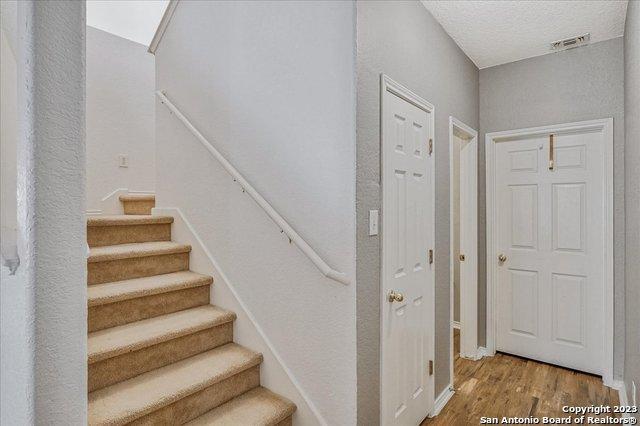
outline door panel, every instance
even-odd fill
[[[433,225],[432,204],[432,163],[428,150],[428,142],[432,135],[432,117],[430,113],[387,91],[383,95],[383,168],[382,172],[383,200],[383,219],[382,234],[383,258],[382,343],[382,379],[382,423],[386,425],[417,425],[430,413],[433,403],[433,377],[429,373],[429,361],[432,357],[433,347],[433,314],[431,306],[433,301],[433,275],[432,266],[428,264],[428,250],[432,240],[431,230]],[[403,295],[402,300],[388,301],[388,293],[392,290]]]
[[[511,248],[533,249],[537,248],[538,225],[537,224],[538,202],[538,196],[537,185],[510,185],[511,201],[512,212],[511,219]]]
[[[585,132],[555,135],[554,168],[549,168],[549,135],[496,143],[496,156],[497,244],[498,252],[506,255],[507,261],[498,264],[497,299],[497,327],[496,346],[498,350],[593,373],[602,372],[603,352],[602,348],[604,315],[602,300],[604,294],[603,175],[602,157],[603,143],[602,134]]]
[[[538,334],[538,311],[537,307],[538,293],[538,273],[535,271],[531,271],[510,269],[509,271],[511,298],[510,296],[511,307],[510,311],[511,317],[511,325],[510,334],[524,335],[535,338]]]

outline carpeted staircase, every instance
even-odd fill
[[[90,425],[159,424],[221,425],[291,425],[295,407],[293,403],[260,386],[260,367],[262,355],[232,342],[234,313],[209,304],[211,277],[189,271],[190,246],[171,241],[172,217],[149,215],[155,203],[153,196],[129,195],[120,197],[126,215],[89,217],[87,221],[87,237],[90,250],[88,261],[88,417]]]

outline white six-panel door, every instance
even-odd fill
[[[381,419],[383,425],[417,425],[431,412],[433,405],[433,379],[429,363],[433,359],[434,341],[434,270],[429,258],[429,251],[433,246],[433,177],[433,158],[429,151],[429,142],[433,137],[433,109],[402,98],[388,87],[383,78],[382,147],[383,224],[382,231],[382,270],[381,379]],[[390,300],[389,295],[393,290],[395,297]]]
[[[487,254],[493,256],[504,255],[503,261],[498,261],[496,291],[497,328],[496,345],[497,350],[601,375],[603,370],[604,294],[604,219],[603,138],[601,132],[576,132],[554,135],[553,166],[550,170],[550,135],[495,143],[495,219],[497,253]]]

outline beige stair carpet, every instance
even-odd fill
[[[151,210],[155,205],[155,195],[139,194],[129,194],[127,195],[121,195],[119,198],[123,206],[123,210],[125,215],[146,215],[151,214]]]
[[[210,304],[210,287],[213,283],[212,277],[189,271],[190,246],[171,241],[172,216],[150,216],[156,200],[150,195],[125,195],[120,197],[126,215],[90,217],[87,221],[87,240],[90,247],[88,262],[88,379],[89,397],[88,416],[90,425],[172,425],[181,424],[208,425],[290,425],[296,408],[292,402],[260,386],[260,367],[262,355],[233,343],[233,324],[236,314]]]

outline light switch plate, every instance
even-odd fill
[[[128,155],[126,155],[122,154],[118,156],[119,163],[119,167],[124,168],[128,168],[129,164]]]
[[[378,235],[379,225],[379,214],[378,210],[370,210],[369,213],[369,235],[372,236]]]

